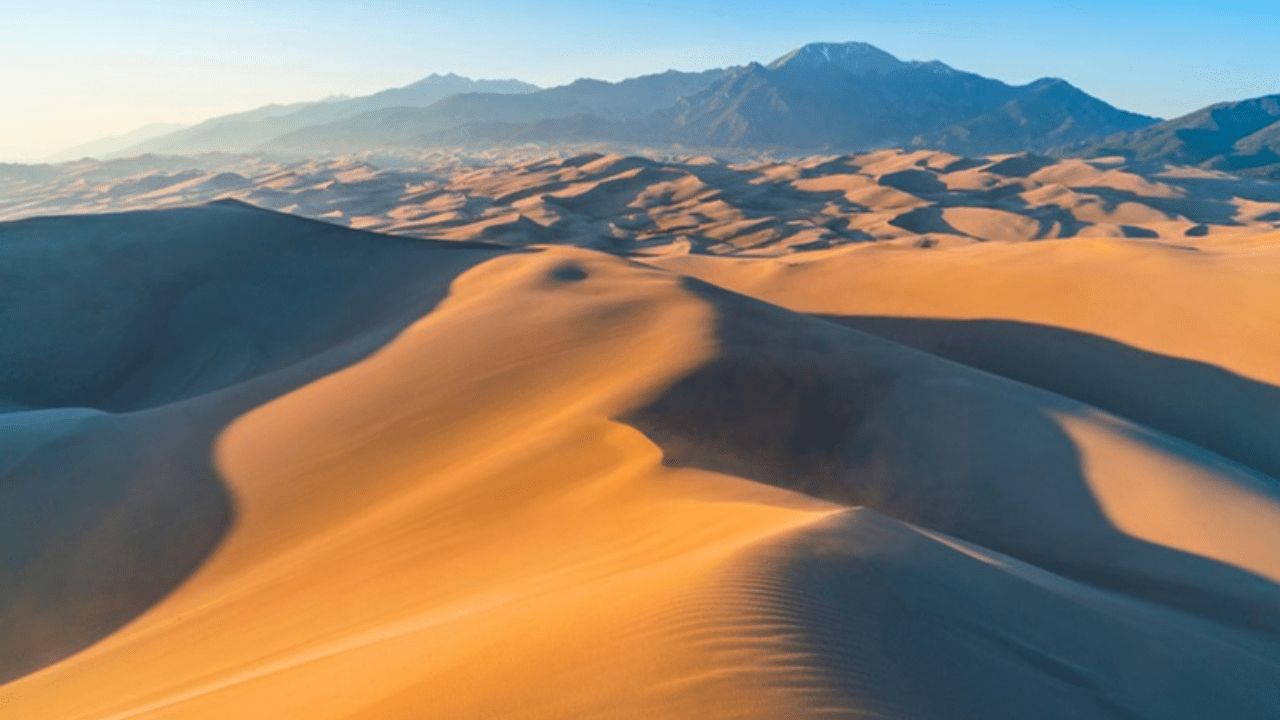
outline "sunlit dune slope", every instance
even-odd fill
[[[217,316],[212,302],[142,336],[174,338],[136,356],[53,314],[40,324],[51,348],[59,336],[127,380],[113,386],[76,378],[78,394],[13,397],[4,438],[33,438],[47,457],[120,464],[164,452],[187,462],[128,472],[94,496],[58,498],[48,524],[153,527],[160,516],[207,530],[194,539],[165,535],[166,559],[147,554],[158,544],[115,530],[65,561],[41,561],[60,535],[15,521],[4,531],[31,544],[22,571],[42,588],[78,583],[97,551],[130,567],[161,568],[168,582],[115,615],[114,633],[72,655],[0,687],[0,711],[25,719],[224,718],[954,718],[1272,718],[1280,709],[1280,490],[1272,478],[1229,462],[1180,436],[878,337],[596,251],[563,247],[500,251],[330,230],[234,205],[148,215],[77,219],[82,224],[175,221],[145,232],[275,248],[259,257],[231,245],[225,266],[203,259],[198,265],[235,313]],[[141,449],[71,435],[54,449],[38,420],[76,422],[89,413],[136,433]],[[284,319],[304,315],[296,334],[271,351],[221,351],[196,339],[247,325],[257,345],[294,330]],[[6,479],[16,520],[30,515],[46,464],[16,463]],[[45,616],[2,595],[5,617],[16,629],[91,607],[93,593]],[[104,305],[133,301],[121,287],[93,293],[110,262],[88,257],[84,295]],[[134,251],[125,258],[147,257],[152,277],[182,277],[184,252]],[[160,510],[97,500],[101,495],[151,497],[139,477],[173,498]],[[728,286],[754,278],[690,259],[684,268]],[[781,297],[801,311],[840,314]]]

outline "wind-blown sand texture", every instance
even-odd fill
[[[1276,718],[1280,711],[1280,194],[1274,186],[1210,173],[1020,156],[968,160],[932,152],[740,164],[599,156],[484,160],[448,158],[387,169],[346,159],[291,167],[225,157],[198,168],[79,164],[8,182],[7,217],[135,208],[123,214],[31,218],[0,224],[0,682],[0,716],[27,720],[548,718]],[[284,215],[233,201],[158,209],[229,196],[293,213]]]

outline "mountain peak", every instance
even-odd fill
[[[434,73],[411,84],[407,87],[418,87],[441,84],[455,84],[471,82],[470,78],[466,78],[451,72],[446,74]]]
[[[1025,87],[1032,91],[1059,90],[1070,90],[1078,92],[1083,92],[1064,79],[1055,77],[1042,77],[1027,84]]]
[[[813,43],[805,45],[782,56],[768,65],[768,69],[775,70],[786,68],[811,68],[826,65],[833,65],[851,73],[858,74],[883,73],[899,69],[905,64],[894,56],[869,44],[860,42],[848,42],[846,43]]]

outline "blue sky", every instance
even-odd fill
[[[639,0],[620,2],[412,2],[381,0],[45,0],[0,2],[0,56],[4,112],[0,112],[0,161],[30,160],[79,142],[128,131],[153,121],[187,122],[270,103],[315,99],[332,94],[364,94],[414,81],[433,72],[455,72],[473,77],[516,77],[542,85],[560,84],[581,76],[616,79],[673,68],[690,70],[768,60],[807,42],[857,40],[872,43],[904,59],[939,59],[953,66],[1019,84],[1043,76],[1060,76],[1119,107],[1169,118],[1214,102],[1280,92],[1280,3],[1239,0],[1212,3],[1080,0],[1076,2],[892,2]]]

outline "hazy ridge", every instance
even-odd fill
[[[453,75],[434,75],[412,85],[359,98],[270,106],[218,118],[122,148],[112,144],[98,146],[110,157],[141,154],[260,153],[291,156],[331,156],[355,152],[454,147],[478,148],[594,142],[616,149],[659,148],[707,151],[847,152],[894,146],[942,149],[962,154],[1051,150],[1141,128],[1158,120],[1115,108],[1059,79],[1042,79],[1020,87],[958,70],[939,62],[902,61],[864,42],[808,44],[769,63],[694,72],[671,71],[614,82],[585,79],[545,90],[517,81],[475,81]]]

